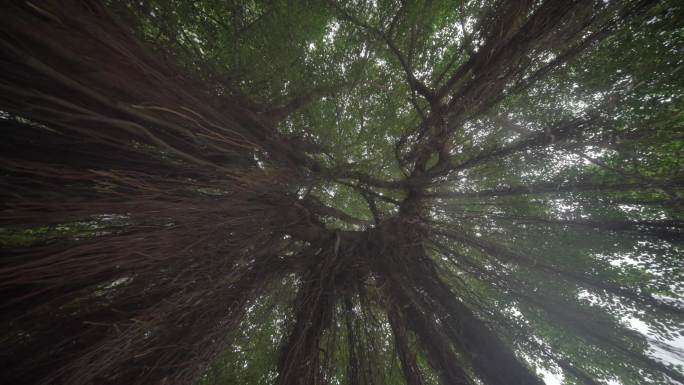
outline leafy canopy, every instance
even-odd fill
[[[14,253],[0,274],[12,294],[31,288],[61,295],[38,302],[43,312],[58,312],[65,320],[93,321],[103,309],[119,309],[140,322],[103,316],[112,335],[125,326],[124,337],[70,337],[112,383],[149,378],[249,384],[497,384],[542,383],[540,377],[565,384],[671,384],[683,382],[684,264],[681,251],[684,229],[682,205],[684,130],[684,7],[676,1],[235,1],[109,1],[107,6],[158,59],[206,88],[195,100],[154,94],[155,82],[132,84],[114,99],[137,104],[148,118],[114,108],[93,111],[125,121],[143,120],[159,141],[138,134],[142,128],[98,120],[132,136],[112,139],[78,130],[92,111],[64,118],[63,109],[78,110],[45,97],[55,90],[43,90],[17,103],[3,97],[3,124],[94,139],[93,143],[114,143],[135,161],[97,160],[95,186],[68,185],[65,192],[84,197],[85,206],[68,216],[56,209],[40,220],[14,197],[0,228],[0,247]],[[178,256],[178,262],[152,258],[138,265],[114,250],[121,265],[94,273],[87,261],[73,269],[84,277],[76,288],[56,281],[21,281],[33,268],[30,257],[51,272],[49,254],[33,251],[56,243],[79,252],[56,254],[70,261],[89,245],[128,239],[138,233],[152,244],[134,246],[144,258],[164,251]],[[20,351],[40,342],[50,344],[63,358],[74,352],[49,339],[23,336],[52,328],[8,316],[11,331],[4,338]],[[109,193],[139,202],[139,214],[116,199],[103,205],[87,205]],[[132,340],[138,345],[114,358],[88,346],[119,347]],[[17,175],[28,171],[12,166],[6,178],[17,186],[25,186]],[[189,116],[199,100],[212,100],[211,110]],[[163,365],[185,360],[194,368],[175,371]],[[75,378],[73,367],[44,378]],[[170,305],[146,312],[158,300]],[[111,92],[94,79],[83,82]],[[96,249],[93,260],[109,254]],[[159,91],[186,92],[180,86]],[[184,263],[195,264],[185,277]],[[75,159],[94,156],[84,150]],[[66,159],[67,166],[86,167]]]

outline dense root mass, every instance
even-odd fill
[[[219,5],[195,2],[183,20],[172,2],[129,5],[72,0],[39,2],[9,1],[0,6],[0,336],[3,384],[154,384],[271,383],[281,385],[328,384],[543,384],[542,371],[563,376],[568,384],[601,384],[616,378],[626,384],[684,382],[682,350],[665,342],[682,329],[684,268],[679,247],[684,238],[681,161],[682,58],[652,59],[653,77],[597,81],[581,63],[626,65],[632,56],[613,55],[636,29],[638,38],[652,39],[643,52],[681,43],[683,7],[664,1],[509,1],[448,3],[348,4],[333,2],[312,5],[308,17],[336,27],[311,41],[327,41],[327,50],[304,59],[337,74],[332,59],[345,60],[339,84],[293,78],[273,87],[296,89],[289,100],[267,100],[247,68],[229,67],[235,80],[231,92],[213,86],[221,71],[198,74],[186,50],[177,55],[177,69],[149,47],[176,32],[186,37],[174,40],[208,65],[227,55],[201,43],[214,25],[235,43],[234,57],[262,44],[246,35],[267,22],[276,26],[285,5],[231,7],[232,25],[210,17]],[[590,96],[576,102],[562,87],[583,82]],[[156,12],[177,16],[175,30],[155,18]],[[627,327],[629,320],[650,326],[646,335]],[[639,106],[657,96],[662,103],[645,113]],[[395,98],[378,104],[377,88]],[[648,352],[656,347],[671,359],[658,359]],[[133,32],[118,17],[139,24]],[[333,125],[325,131],[311,127],[316,123]],[[297,23],[295,5],[287,17]]]

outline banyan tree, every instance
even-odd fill
[[[681,247],[684,240],[684,5],[680,1],[624,0],[243,1],[7,0],[0,5],[0,346],[1,384],[177,384],[376,385],[671,384],[684,383],[684,260]]]

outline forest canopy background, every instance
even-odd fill
[[[0,357],[10,369],[0,373],[2,383],[81,384],[542,384],[544,378],[565,384],[683,384],[684,241],[683,202],[684,7],[677,1],[576,0],[466,1],[82,1],[6,1],[0,7]]]

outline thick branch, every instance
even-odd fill
[[[598,277],[593,277],[587,274],[552,265],[543,261],[543,258],[539,258],[519,252],[512,251],[499,244],[480,238],[473,237],[450,231],[439,231],[439,235],[444,235],[461,243],[478,249],[493,257],[503,261],[515,263],[533,270],[541,271],[552,276],[558,276],[573,282],[577,282],[592,288],[602,290],[634,301],[642,304],[649,308],[654,308],[678,315],[684,314],[684,308],[661,301],[653,297],[650,293],[640,292],[615,284],[605,281]]]
[[[402,369],[407,385],[423,385],[423,380],[416,359],[416,353],[409,347],[408,331],[403,319],[401,317],[400,313],[394,304],[389,304],[387,311],[388,319],[391,327],[398,355],[401,363]]]
[[[624,192],[631,191],[644,192],[650,190],[658,191],[664,188],[679,189],[684,187],[684,182],[666,183],[657,184],[629,182],[619,183],[573,182],[575,183],[551,182],[541,182],[532,185],[524,186],[514,186],[470,192],[454,192],[446,191],[426,194],[427,197],[450,198],[476,198],[499,197],[524,195],[533,194],[557,194],[577,192]]]
[[[364,226],[370,224],[371,222],[367,220],[359,219],[348,214],[336,208],[325,205],[316,198],[311,196],[309,196],[304,200],[304,204],[314,213],[318,215],[330,217],[335,218],[348,223],[356,225]]]

